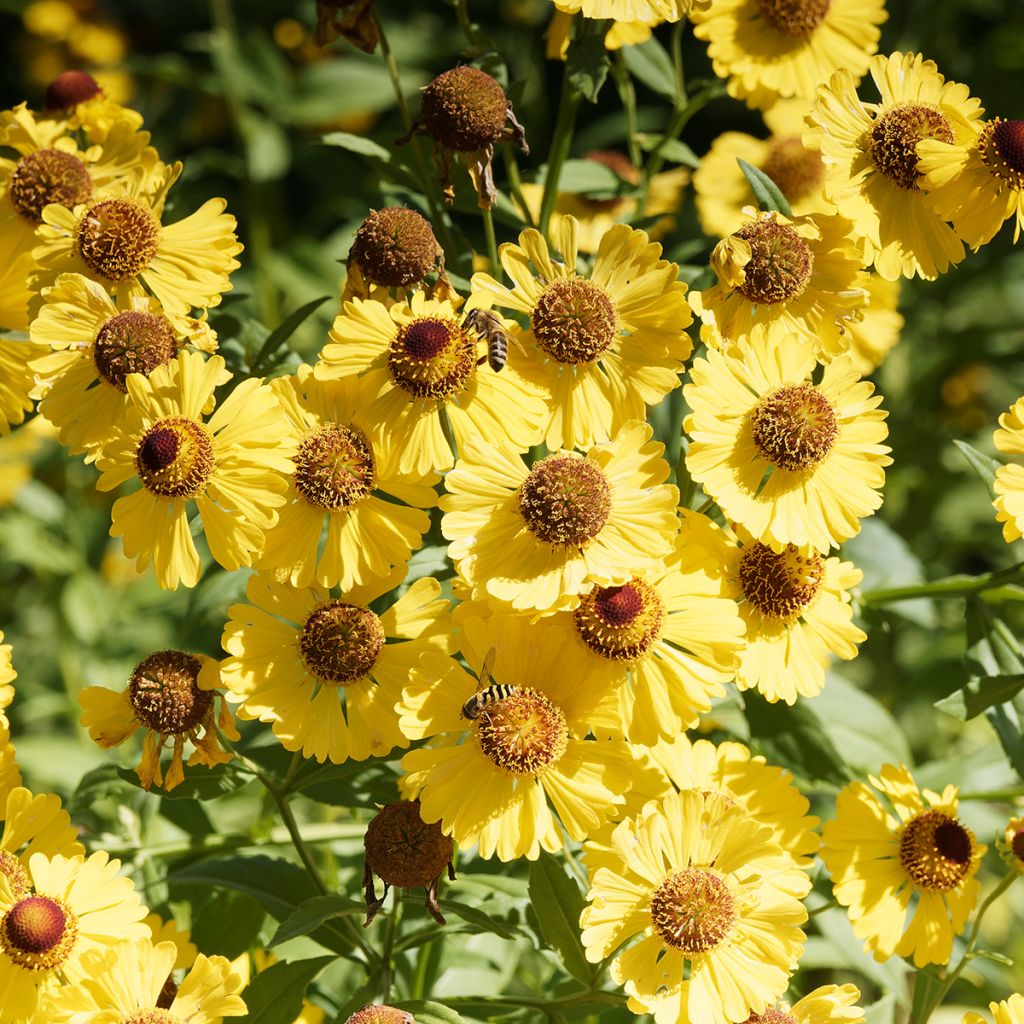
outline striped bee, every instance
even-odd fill
[[[490,705],[505,699],[515,693],[519,688],[513,685],[492,683],[488,685],[496,651],[492,647],[485,656],[478,679],[478,689],[464,704],[461,711],[461,717],[471,721],[476,720],[485,709]]]
[[[488,349],[486,357],[481,357],[478,361],[478,366],[486,360],[493,372],[499,372],[506,366],[510,339],[522,352],[522,347],[514,337],[506,330],[502,318],[492,311],[483,309],[472,309],[466,313],[463,319],[462,326],[474,332],[479,338],[487,343]]]

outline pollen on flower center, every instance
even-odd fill
[[[92,181],[84,163],[74,155],[58,149],[40,149],[21,158],[11,176],[9,184],[9,197],[15,212],[24,220],[33,225],[41,224],[44,207],[52,202],[68,208],[87,201],[92,195]]]
[[[407,1012],[398,1008],[382,1004],[368,1005],[352,1014],[343,1024],[416,1024],[413,1016]]]
[[[687,954],[699,954],[708,952],[716,947],[725,939],[737,916],[733,895],[724,879],[711,870],[700,868],[688,868],[667,877],[652,895],[650,907],[654,928],[665,944]]]
[[[764,397],[750,414],[753,442],[761,456],[777,468],[793,472],[812,469],[826,460],[838,436],[838,426],[834,409],[830,401],[811,383],[782,387]]]
[[[904,103],[895,106],[884,113],[874,122],[868,133],[867,144],[869,154],[877,169],[883,176],[898,187],[905,190],[918,190],[918,168],[917,143],[925,139],[935,139],[947,143],[954,143],[954,137],[948,118],[937,108],[915,103]]]
[[[504,132],[509,101],[502,87],[492,76],[477,68],[466,65],[454,68],[435,77],[423,91],[421,117],[426,129],[434,139],[447,149],[458,152],[468,152],[481,149],[498,140]]]
[[[1010,188],[1018,190],[1024,189],[1024,120],[1002,120],[997,118],[985,125],[978,139],[978,149],[982,160],[991,172],[1003,180]]]
[[[310,673],[327,686],[344,687],[365,676],[374,666],[385,642],[384,630],[377,615],[370,609],[337,601],[317,607],[308,618],[298,639],[300,653]]]
[[[111,283],[117,283],[131,279],[146,269],[157,254],[160,237],[160,226],[149,209],[133,199],[119,198],[104,201],[93,206],[86,212],[77,229],[75,243],[78,253],[89,268],[102,278]]]
[[[611,509],[611,492],[608,482],[600,468],[585,458],[571,455],[551,455],[537,462],[531,469],[519,492],[519,508],[528,529],[540,540],[550,544],[579,547],[596,537],[607,522]]]
[[[532,688],[517,688],[508,696],[490,703],[476,720],[476,736],[481,752],[499,768],[516,775],[539,775],[559,761],[567,749],[568,729],[564,713],[544,695]]]
[[[818,152],[806,150],[799,136],[785,136],[771,140],[767,156],[761,164],[760,169],[771,178],[790,202],[795,203],[820,192],[824,180],[825,168]]]
[[[824,579],[824,562],[818,554],[804,554],[794,545],[786,545],[780,553],[760,542],[755,542],[744,549],[739,565],[739,580],[745,599],[767,618],[785,621],[799,615],[817,595]]]
[[[109,385],[126,394],[126,377],[131,373],[141,373],[148,377],[152,371],[173,359],[177,351],[175,336],[169,322],[163,317],[137,311],[124,311],[109,319],[100,329],[93,347],[93,356],[98,373]]]
[[[438,264],[441,252],[429,222],[414,210],[402,207],[393,207],[371,212],[357,231],[349,254],[369,281],[387,287],[404,287],[423,280]]]
[[[393,383],[414,397],[442,400],[463,390],[476,367],[476,342],[454,319],[420,318],[400,328],[388,351],[388,366]]]
[[[590,281],[578,278],[564,278],[551,283],[540,296],[531,314],[531,326],[539,347],[551,358],[564,364],[577,365],[593,362],[606,352],[619,333],[616,309],[605,291]]]
[[[213,443],[206,429],[195,421],[182,417],[173,417],[159,421],[147,430],[138,444],[136,452],[136,467],[140,480],[149,491],[161,497],[174,498],[192,498],[203,489],[213,470],[215,462]]]
[[[918,813],[904,824],[899,841],[899,861],[909,876],[920,888],[947,892],[956,887],[966,876],[971,866],[974,849],[974,836],[957,819],[943,811],[930,810]]]
[[[0,925],[0,945],[8,957],[21,967],[34,971],[52,971],[60,967],[67,959],[77,937],[77,918],[61,901],[44,896],[35,895],[21,898],[6,912]]]
[[[179,650],[163,650],[150,655],[135,667],[129,682],[128,697],[135,716],[148,728],[162,735],[188,735],[206,718],[212,704],[213,696],[211,691],[200,689],[197,684],[201,663],[198,658]]]
[[[331,422],[304,438],[300,444],[295,460],[296,470],[293,479],[297,490],[309,504],[332,511],[351,507],[364,499],[372,492],[376,477],[376,465],[372,445],[363,432],[357,428]]]
[[[769,1007],[760,1014],[752,1013],[744,1024],[797,1024],[796,1018],[791,1014],[773,1007]]]
[[[366,863],[373,872],[387,884],[406,888],[427,887],[442,875],[451,858],[453,846],[451,837],[443,834],[440,822],[424,823],[420,811],[420,804],[418,800],[400,802],[383,807],[368,825],[364,840]]]
[[[126,1017],[122,1018],[120,1024],[180,1024],[180,1019],[167,1009],[161,1008],[135,1010]]]
[[[762,16],[775,29],[792,37],[801,37],[810,34],[827,16],[830,6],[830,0],[757,0]]]
[[[645,654],[660,637],[664,616],[664,603],[656,590],[639,577],[622,586],[596,588],[584,596],[574,614],[575,627],[580,638],[587,647],[605,658],[631,661]]]
[[[18,857],[8,851],[0,850],[0,877],[5,879],[15,897],[27,895],[31,888],[29,875]]]
[[[814,255],[807,243],[790,225],[779,223],[770,217],[763,217],[745,225],[734,234],[747,242],[751,252],[750,260],[743,267],[743,281],[738,290],[751,302],[759,305],[783,302],[797,298],[803,293],[809,283],[814,263]]]

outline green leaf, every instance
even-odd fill
[[[319,140],[325,145],[339,147],[359,155],[389,163],[392,158],[392,153],[383,146],[367,137],[359,136],[345,132],[338,131],[326,134]]]
[[[286,174],[291,163],[291,150],[290,141],[284,130],[276,123],[249,110],[240,118],[240,127],[245,142],[246,160],[249,176],[253,181],[262,182],[280,179]]]
[[[894,1024],[897,1003],[894,995],[890,993],[864,1008],[865,1024]]]
[[[581,939],[579,921],[584,905],[584,898],[578,886],[566,873],[559,861],[542,850],[538,859],[529,865],[529,892],[532,908],[537,918],[542,938],[549,947],[557,952],[568,973],[588,987],[595,978],[595,967],[587,961]]]
[[[972,959],[979,958],[992,961],[1007,966],[1013,966],[1015,961],[1003,954],[992,950],[974,950],[965,954],[967,959]]]
[[[420,1000],[405,1000],[390,1004],[411,1014],[417,1024],[465,1024],[465,1019],[456,1011],[436,1002]]]
[[[792,217],[792,210],[787,200],[773,180],[765,173],[739,157],[737,161],[747,179],[756,200],[760,208],[765,211],[776,211],[788,217]]]
[[[474,926],[477,931],[492,933],[506,939],[511,939],[519,937],[521,933],[521,926],[516,923],[502,920],[476,907],[456,901],[445,899],[442,908],[446,915],[453,915]]]
[[[628,186],[612,169],[594,160],[578,159],[569,159],[564,162],[559,180],[559,192],[584,193],[600,193],[607,196],[614,195]]]
[[[364,917],[366,913],[366,907],[360,902],[339,895],[315,896],[301,905],[282,922],[268,944],[268,948],[278,945],[293,938],[309,934],[331,919],[341,916]]]
[[[565,71],[572,86],[590,102],[595,103],[610,70],[611,61],[604,42],[604,32],[591,25],[589,30],[572,40],[568,49]]]
[[[653,91],[673,102],[676,100],[676,77],[671,57],[659,41],[653,35],[642,43],[623,47],[621,52],[627,68],[632,75]]]
[[[991,676],[1024,674],[1024,653],[1013,632],[985,603],[975,598],[970,598],[966,605],[965,616],[968,648],[965,659],[968,666],[974,674]]]
[[[326,295],[308,302],[294,311],[268,335],[252,364],[253,374],[268,363],[278,348],[287,342],[301,324],[326,301],[332,296]]]
[[[247,950],[258,941],[258,935],[266,916],[264,909],[247,894],[222,888],[209,893],[205,901],[193,900],[191,937],[201,953],[208,955],[222,955],[232,959]]]
[[[662,136],[640,134],[636,136],[642,149],[647,153],[657,149],[659,153],[666,161],[686,165],[696,169],[700,167],[702,161],[691,148],[680,140],[674,139],[662,140]]]
[[[276,963],[258,975],[243,992],[243,998],[249,1010],[248,1015],[235,1019],[241,1024],[291,1024],[300,1013],[307,988],[314,978],[330,963],[334,962],[335,957],[326,956],[304,960]]]
[[[972,677],[963,688],[936,702],[934,707],[962,721],[970,720],[994,705],[1003,703],[1013,698],[1024,686],[1024,674]]]
[[[158,795],[151,790],[154,796],[169,800],[212,800],[238,790],[252,780],[252,776],[240,770],[231,762],[211,767],[201,765],[185,767],[185,780],[172,790],[168,792],[161,790]],[[134,769],[119,767],[116,772],[121,779],[136,788],[141,789],[141,784]]]
[[[952,441],[971,467],[985,483],[992,497],[995,498],[994,489],[995,473],[1003,465],[998,461],[984,454],[965,442],[956,439]]]

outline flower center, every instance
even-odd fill
[[[110,385],[125,394],[127,390],[125,382],[128,373],[141,373],[148,377],[152,371],[173,359],[177,351],[175,336],[169,322],[162,317],[136,311],[124,311],[105,322],[98,333],[94,346],[93,355],[98,374]]]
[[[785,621],[798,617],[817,595],[824,578],[824,562],[818,554],[804,555],[795,545],[787,545],[778,554],[762,542],[756,542],[744,549],[739,565],[739,580],[745,599],[767,618]]]
[[[135,715],[146,727],[162,735],[185,735],[191,733],[206,717],[212,705],[213,695],[211,691],[201,690],[197,684],[201,663],[198,658],[181,651],[167,650],[153,653],[136,666],[129,681],[128,696]]]
[[[300,653],[309,671],[325,686],[344,687],[365,676],[371,671],[385,642],[384,630],[377,615],[367,608],[336,601],[316,608],[307,620],[298,640]]]
[[[18,965],[31,971],[52,971],[58,968],[67,960],[77,937],[77,918],[60,900],[38,895],[23,897],[6,912],[0,926],[0,943],[8,957]]]
[[[45,90],[45,110],[66,109],[92,98],[101,92],[100,86],[92,76],[86,72],[78,70],[67,70],[57,75]]]
[[[470,376],[476,370],[476,342],[454,319],[437,319],[427,318],[415,320],[401,328],[389,347],[388,364],[393,383],[414,397],[443,400],[463,390]]]
[[[86,266],[108,282],[117,283],[133,278],[146,269],[157,253],[160,239],[160,226],[149,209],[131,198],[110,199],[95,205],[88,210],[77,228],[76,247]]]
[[[551,358],[562,363],[575,365],[593,362],[606,352],[618,335],[618,320],[614,305],[604,291],[590,281],[578,278],[569,278],[556,280],[541,294],[531,314],[531,325],[539,347]]]
[[[343,1024],[416,1024],[412,1015],[401,1009],[381,1004],[367,1006],[357,1011],[346,1020]]]
[[[363,432],[354,427],[331,423],[319,429],[302,440],[295,458],[296,469],[294,481],[297,490],[309,504],[330,510],[344,509],[357,504],[372,492],[375,481],[375,461],[372,446]]]
[[[665,944],[687,954],[701,954],[712,950],[725,939],[737,916],[733,896],[726,882],[714,872],[703,868],[688,868],[667,877],[652,895],[650,908],[654,927]]]
[[[476,720],[476,737],[482,753],[498,767],[514,775],[539,775],[558,762],[565,752],[568,741],[568,729],[564,713],[544,695],[532,688],[516,688],[511,694],[487,705],[486,709]]]
[[[56,149],[43,149],[26,155],[20,159],[10,179],[9,194],[12,205],[19,216],[30,224],[37,225],[42,222],[42,213],[46,205],[53,202],[69,209],[88,200],[92,192],[92,180],[83,162],[72,154]]]
[[[575,625],[582,642],[597,654],[609,659],[631,661],[645,654],[660,636],[664,615],[664,604],[656,590],[640,578],[635,578],[626,585],[613,587],[597,587],[584,597],[574,614]]]
[[[0,876],[6,880],[15,897],[27,895],[31,889],[30,880],[27,872],[18,857],[8,851],[0,850]]]
[[[429,222],[414,210],[398,207],[371,211],[356,233],[350,255],[370,282],[387,287],[404,287],[423,280],[438,264],[441,252]]]
[[[814,256],[806,241],[789,225],[779,223],[769,217],[763,217],[742,227],[734,234],[749,244],[752,258],[742,267],[744,278],[738,290],[751,302],[759,305],[782,302],[799,297],[808,286],[814,263]]]
[[[892,107],[876,120],[868,132],[867,145],[869,154],[879,172],[897,187],[906,190],[917,190],[918,166],[917,143],[924,139],[936,139],[950,144],[954,142],[954,136],[948,119],[941,111],[933,107],[915,103],[903,103]]]
[[[838,428],[834,408],[827,398],[812,384],[806,383],[796,386],[784,386],[765,396],[750,414],[753,442],[761,456],[777,468],[790,471],[810,470],[821,464],[828,456],[838,436]]]
[[[121,1024],[180,1024],[179,1018],[165,1009],[161,1008],[135,1010],[121,1020]]]
[[[426,887],[441,876],[452,857],[452,838],[442,833],[440,822],[424,823],[421,817],[419,800],[400,802],[386,806],[372,819],[367,828],[364,840],[366,863],[386,884],[402,887]]]
[[[910,878],[922,889],[948,891],[956,887],[966,876],[971,866],[974,849],[974,836],[957,819],[942,811],[930,810],[919,813],[906,822],[899,840],[899,859]]]
[[[1003,120],[996,118],[985,126],[979,137],[978,145],[981,158],[992,173],[999,177],[1011,188],[1018,190],[1024,189],[1024,120]]]
[[[158,421],[146,431],[136,448],[136,464],[138,476],[145,487],[158,496],[170,498],[192,498],[202,490],[212,473],[215,463],[213,443],[205,428],[198,422],[181,416]]]
[[[757,0],[762,16],[775,29],[789,36],[798,37],[809,35],[827,16],[830,6],[830,0]]]
[[[791,1014],[770,1006],[762,1014],[755,1014],[753,1012],[744,1024],[797,1024],[796,1018]]]
[[[493,77],[477,68],[466,65],[454,68],[435,77],[423,90],[421,118],[430,135],[447,149],[459,152],[467,152],[481,149],[498,140],[504,132],[508,105],[507,97],[501,86]]]
[[[1013,854],[1018,861],[1024,862],[1024,829],[1016,831],[1010,844],[1010,848]]]
[[[819,153],[805,149],[799,136],[774,137],[770,142],[768,153],[760,169],[771,178],[791,203],[796,203],[821,191],[824,178],[824,166]]]
[[[607,522],[611,509],[611,490],[602,470],[585,458],[572,455],[551,455],[541,460],[532,467],[519,492],[519,508],[528,529],[540,540],[550,544],[579,547],[596,537]]]

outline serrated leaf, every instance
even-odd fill
[[[250,1011],[245,1017],[235,1018],[240,1024],[291,1024],[300,1013],[307,988],[314,978],[336,958],[329,956],[275,964],[259,974],[244,990],[243,998]]]
[[[611,64],[610,57],[605,47],[603,31],[598,31],[596,27],[590,27],[591,30],[572,40],[567,52],[565,72],[574,88],[590,102],[595,103],[609,72]]]
[[[641,43],[623,47],[621,51],[626,67],[633,76],[653,91],[674,102],[676,98],[676,76],[671,57],[659,41],[653,36]]]
[[[737,161],[747,179],[756,200],[761,210],[778,212],[788,217],[792,217],[792,210],[787,200],[773,180],[761,170],[755,167],[739,157]]]
[[[285,344],[304,321],[332,296],[325,295],[319,298],[312,300],[293,312],[267,336],[252,365],[254,373],[269,362],[278,348]]]
[[[366,913],[365,905],[341,895],[314,896],[302,904],[282,922],[268,944],[268,948],[278,945],[293,938],[313,932],[327,921],[341,916],[364,917]]]
[[[995,474],[1002,464],[998,461],[984,454],[965,442],[958,440],[952,441],[971,467],[985,483],[991,495],[995,497],[994,488]]]
[[[589,987],[595,976],[595,968],[587,961],[581,939],[579,921],[584,905],[583,895],[578,886],[567,874],[559,862],[542,850],[538,859],[529,865],[529,892],[532,910],[536,915],[542,937],[547,945],[557,953],[570,975]]]
[[[351,152],[387,163],[391,161],[392,155],[388,149],[371,139],[366,137],[339,131],[326,134],[320,138],[321,144],[342,148]]]

